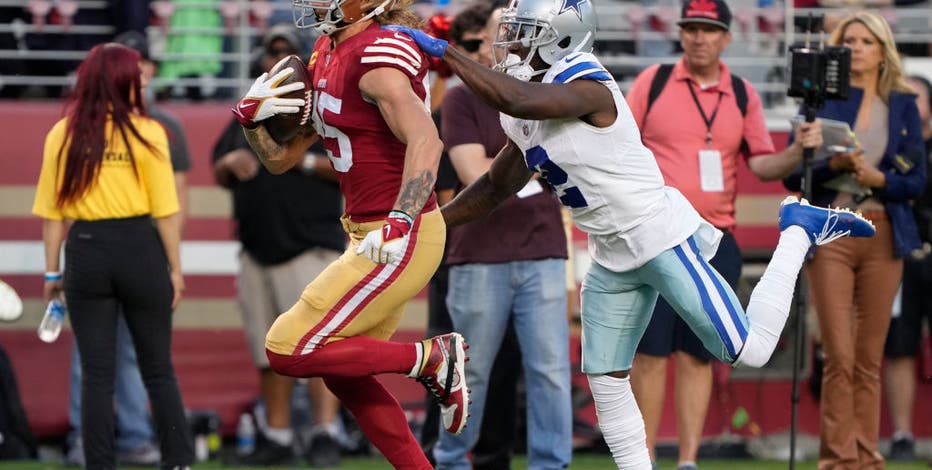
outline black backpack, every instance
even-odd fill
[[[656,74],[653,78],[651,84],[648,97],[647,105],[642,123],[646,121],[648,115],[653,104],[662,92],[667,82],[674,67],[674,64],[663,64],[659,66]],[[744,81],[740,76],[731,73],[732,87],[735,94],[735,101],[744,118],[747,113],[748,96]],[[749,150],[747,142],[742,138],[741,149],[746,154]]]

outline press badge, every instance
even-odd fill
[[[714,149],[705,149],[699,151],[699,165],[702,191],[707,192],[720,192],[724,191],[723,169],[721,155],[719,151]]]

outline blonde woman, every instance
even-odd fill
[[[878,450],[881,381],[880,368],[892,305],[901,277],[904,256],[921,244],[909,202],[920,195],[926,182],[926,164],[919,115],[914,96],[905,79],[890,27],[881,16],[869,12],[858,12],[843,19],[832,33],[829,44],[847,46],[852,52],[851,75],[851,97],[846,101],[828,101],[818,117],[848,122],[854,133],[853,150],[813,164],[813,202],[816,206],[829,204],[859,210],[876,225],[876,234],[873,238],[843,239],[833,244],[819,247],[807,268],[811,296],[818,313],[826,359],[824,369],[821,403],[821,439],[819,469],[883,468],[884,461]],[[790,190],[799,190],[800,174],[799,170],[784,181]],[[860,188],[850,192],[838,188]]]

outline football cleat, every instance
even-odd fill
[[[841,208],[834,209],[811,206],[806,199],[798,199],[794,196],[789,196],[782,201],[779,216],[779,226],[781,231],[793,225],[803,228],[814,245],[823,245],[845,236],[856,237],[872,237],[875,232],[875,228],[870,220],[866,219],[859,213]]]
[[[444,429],[453,434],[459,434],[465,426],[468,417],[469,391],[466,385],[465,364],[467,359],[464,351],[468,348],[462,335],[458,333],[449,333],[422,341],[423,349],[423,359],[417,378],[434,397],[441,410]]]

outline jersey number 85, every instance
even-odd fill
[[[352,155],[352,148],[350,140],[348,136],[337,128],[325,124],[323,116],[325,111],[335,114],[340,114],[342,110],[342,100],[332,96],[325,92],[315,92],[313,120],[317,131],[321,138],[326,142],[327,139],[336,139],[338,144],[339,151],[339,155],[334,155],[328,148],[327,153],[336,171],[344,173],[349,171],[353,164]]]

